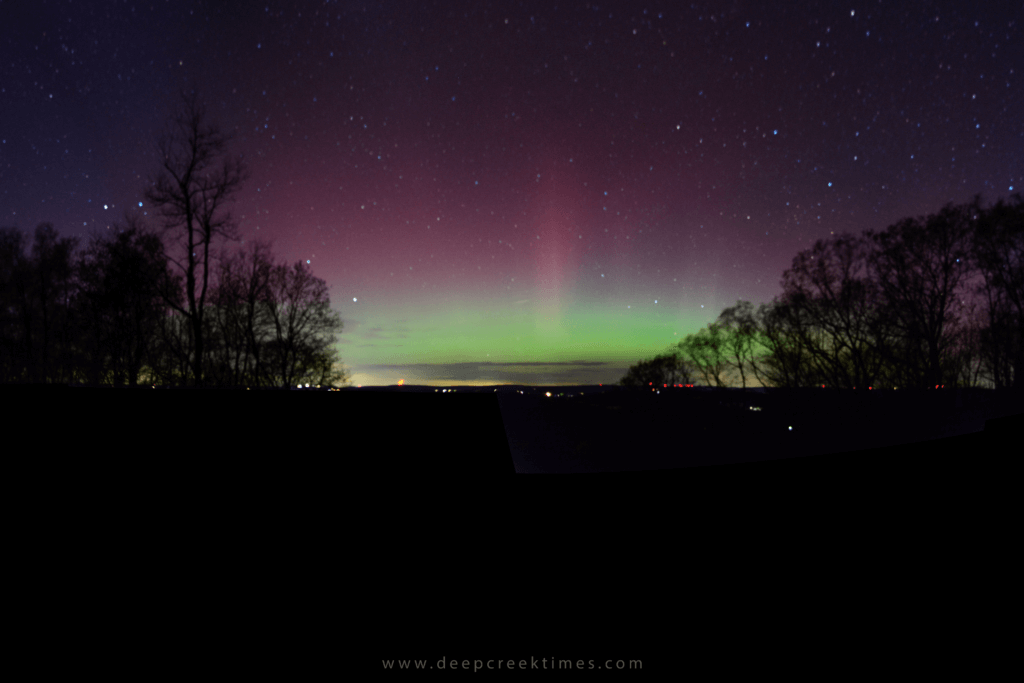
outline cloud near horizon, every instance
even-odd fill
[[[578,360],[556,362],[472,362],[445,364],[428,364],[424,363],[360,365],[351,369],[353,385],[382,386],[397,384],[400,379],[405,383],[431,386],[520,384],[527,385],[591,385],[616,383],[628,369],[612,362]]]

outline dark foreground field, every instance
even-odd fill
[[[360,472],[392,476],[411,474],[613,473],[684,474],[692,467],[723,466],[733,472],[835,466],[845,462],[915,463],[938,457],[998,458],[1019,448],[1022,396],[985,390],[919,392],[883,391],[680,389],[632,392],[613,387],[464,387],[446,391],[427,387],[360,388],[335,392],[95,388],[56,386],[3,386],[1,391],[10,425],[26,438],[9,443],[11,453],[45,452],[62,461],[78,463],[124,457],[137,466],[193,467],[248,473],[255,467]]]
[[[862,452],[880,454],[879,448],[909,454],[945,448],[981,448],[986,422],[1024,412],[1021,401],[986,391],[936,392],[861,392],[764,390],[747,392],[740,390],[663,389],[659,391],[619,392],[580,396],[499,398],[510,445],[519,472],[593,472],[669,470],[699,466],[773,462],[786,459]],[[988,427],[989,435],[1004,423],[992,422]]]
[[[119,634],[101,651],[113,661],[164,642],[183,652],[222,652],[232,637],[247,644],[230,663],[264,664],[264,650],[279,651],[286,631],[303,642],[288,668],[339,648],[335,622],[364,600],[384,657],[454,658],[567,657],[583,660],[642,659],[645,671],[686,669],[706,638],[722,647],[724,663],[775,633],[786,662],[808,659],[809,633],[828,645],[850,643],[837,662],[905,648],[907,625],[930,621],[937,631],[973,630],[1007,593],[996,572],[1009,571],[1020,434],[1021,401],[989,392],[884,393],[691,391],[634,394],[583,387],[440,391],[411,387],[333,392],[117,389],[0,386],[3,415],[2,477],[11,527],[21,540],[7,548],[20,578],[9,581],[41,622],[109,639],[99,624],[116,619],[140,644]],[[673,609],[686,624],[667,630],[651,610]],[[513,477],[514,472],[607,472],[579,477]],[[457,613],[458,632],[438,622],[440,611]],[[934,641],[928,641],[920,659],[934,658]],[[963,557],[978,567],[965,580]],[[959,627],[959,603],[972,606]],[[866,633],[847,638],[850,624]],[[165,622],[170,636],[149,626]]]

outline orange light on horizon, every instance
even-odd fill
[[[398,382],[398,386],[400,386],[404,385],[404,379],[399,379]]]

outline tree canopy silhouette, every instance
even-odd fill
[[[716,322],[687,337],[677,346],[709,385],[723,386],[723,369],[736,369],[742,387],[747,385],[749,370],[762,385],[783,387],[830,386],[839,388],[977,386],[983,381],[996,388],[1024,386],[1024,204],[1019,193],[986,209],[979,198],[962,205],[947,205],[930,216],[903,219],[881,231],[866,231],[860,236],[845,234],[821,240],[797,254],[781,280],[783,292],[754,311],[752,303],[741,301],[723,311]],[[633,379],[653,373],[664,363],[641,362],[626,375]]]
[[[216,322],[211,373],[234,384],[289,387],[304,384],[333,386],[344,382],[346,377],[333,345],[342,327],[340,316],[331,310],[326,282],[313,275],[308,265],[300,261],[291,266],[273,263],[269,245],[255,241],[232,256],[222,258],[220,278],[212,299],[211,312]]]
[[[693,382],[693,368],[688,361],[681,357],[677,349],[667,353],[659,355],[650,360],[642,360],[634,366],[630,367],[627,373],[620,381],[620,386],[635,388],[651,386],[660,387],[664,385],[689,384]]]
[[[174,287],[167,282],[172,279],[163,244],[157,235],[147,232],[138,216],[126,216],[127,226],[115,224],[116,234],[94,236],[79,263],[79,310],[82,333],[82,350],[86,358],[89,382],[96,384],[109,379],[116,385],[137,385],[143,364],[152,363],[153,345],[166,308],[162,293]]]
[[[678,343],[678,347],[683,355],[703,377],[706,385],[725,386],[723,374],[727,366],[725,340],[726,335],[721,325],[717,323],[711,323],[706,327],[701,329],[695,334],[688,335]]]
[[[902,220],[883,232],[866,232],[867,238],[874,241],[876,248],[871,255],[874,279],[882,294],[882,307],[896,333],[896,346],[878,344],[892,364],[900,363],[914,372],[901,381],[904,386],[928,386],[945,384],[950,371],[945,360],[954,341],[952,333],[966,295],[970,269],[971,241],[981,207],[974,203],[962,206],[948,205],[937,213],[924,218]]]
[[[740,375],[742,388],[747,388],[746,370],[749,370],[759,381],[763,382],[756,360],[758,339],[755,312],[751,303],[746,301],[738,301],[735,305],[724,310],[719,316],[717,322],[725,337],[726,363],[737,370]]]
[[[973,245],[973,262],[983,278],[976,290],[984,300],[986,323],[980,333],[980,348],[992,382],[997,388],[1012,387],[1024,390],[1024,204],[1021,194],[1017,192],[1009,203],[1001,200],[986,211],[979,212]]]
[[[83,382],[93,384],[141,384],[194,385],[194,339],[181,285],[182,276],[170,267],[160,236],[148,231],[138,215],[129,215],[124,224],[114,223],[115,232],[93,235],[83,252],[75,254],[76,240],[61,238],[48,223],[38,227],[30,251],[24,234],[14,227],[0,230],[0,382]],[[349,380],[335,345],[343,326],[339,315],[331,309],[327,284],[302,261],[289,266],[275,261],[269,245],[255,241],[231,256],[225,252],[211,268],[211,293],[204,305],[203,328],[207,346],[202,377],[208,385],[261,387],[338,386]]]

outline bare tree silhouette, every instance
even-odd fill
[[[235,239],[236,227],[226,207],[247,177],[246,167],[240,158],[229,155],[227,149],[230,137],[209,122],[207,112],[195,92],[183,94],[181,105],[158,144],[162,167],[146,192],[146,198],[158,208],[165,221],[165,235],[173,239],[170,259],[184,275],[185,307],[175,302],[175,297],[168,295],[164,300],[188,320],[192,336],[191,361],[192,381],[197,386],[202,386],[206,335],[204,321],[206,300],[210,284],[211,247],[216,239]]]

